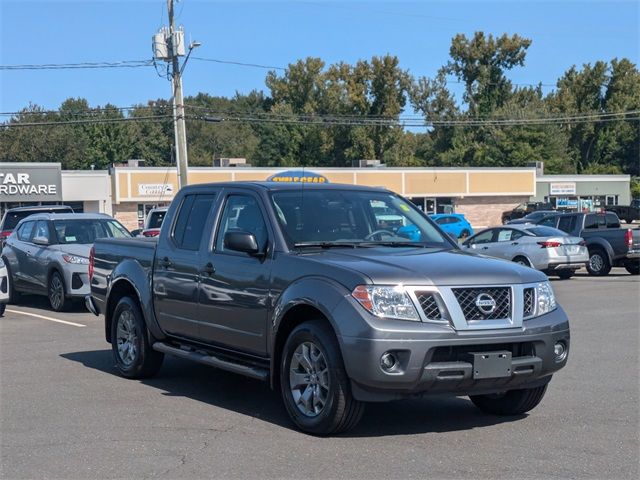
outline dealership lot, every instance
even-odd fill
[[[553,281],[557,296],[572,320],[572,350],[568,367],[558,373],[541,405],[530,414],[519,418],[499,418],[481,414],[466,398],[432,398],[369,406],[361,423],[349,434],[333,438],[315,438],[293,430],[277,395],[259,382],[169,357],[158,377],[143,381],[129,381],[116,376],[108,344],[104,340],[102,321],[78,307],[66,314],[50,312],[45,299],[27,296],[21,305],[10,305],[0,323],[0,427],[3,478],[184,478],[229,477],[389,478],[442,477],[470,478],[543,477],[634,478],[638,473],[638,359],[640,278],[628,275],[623,269],[614,269],[609,277],[595,278],[582,273],[570,281]]]

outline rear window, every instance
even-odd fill
[[[43,207],[42,209],[37,209],[25,211],[8,212],[5,219],[2,229],[6,231],[9,230],[13,230],[18,223],[23,219],[31,215],[39,213],[73,213],[73,211],[70,207],[62,208],[55,208],[55,209]]]
[[[147,228],[152,229],[160,229],[164,219],[167,212],[165,211],[154,211],[149,214],[148,224]]]
[[[566,233],[558,229],[542,226],[527,228],[526,231],[532,234],[537,237],[565,236],[566,236]]]

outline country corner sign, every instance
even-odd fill
[[[62,200],[61,181],[61,168],[59,163],[17,163],[0,163],[0,202],[54,202]]]
[[[267,181],[287,183],[329,183],[327,178],[317,173],[299,170],[291,170],[275,174],[269,177]]]

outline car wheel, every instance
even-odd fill
[[[9,293],[9,303],[14,304],[18,303],[20,299],[20,293],[15,288],[15,283],[9,266],[6,258],[3,258],[7,271],[7,277]]]
[[[589,261],[587,264],[587,269],[590,275],[597,276],[603,276],[608,274],[611,269],[611,265],[609,261],[608,256],[605,251],[601,248],[592,248],[589,252]]]
[[[4,316],[5,311],[6,309],[6,305],[5,303],[1,303],[0,306],[0,317]]]
[[[626,270],[632,275],[639,275],[640,273],[640,260],[629,260],[624,265]]]
[[[285,344],[281,358],[280,381],[281,393],[287,412],[297,427],[306,432],[317,435],[329,435],[349,430],[357,424],[364,412],[364,404],[354,399],[351,393],[349,380],[346,373],[338,343],[332,330],[321,321],[309,321],[297,326],[290,334]]]
[[[520,256],[513,258],[513,262],[514,262],[520,265],[528,267],[531,267],[531,265],[529,261],[526,257]]]
[[[153,350],[149,342],[147,331],[138,303],[130,297],[123,297],[116,306],[112,317],[111,332],[112,353],[119,373],[126,378],[147,378],[156,374],[162,365],[164,354]]]
[[[562,270],[564,271],[559,271],[557,274],[560,279],[565,280],[569,279],[573,276],[575,272],[572,270]]]
[[[57,312],[64,311],[68,303],[66,297],[66,292],[63,279],[59,272],[55,271],[50,276],[48,288],[48,297],[52,309]]]
[[[459,237],[462,240],[464,240],[469,237],[470,233],[469,231],[465,229],[465,230],[462,231]]]
[[[496,415],[519,415],[529,411],[536,407],[541,401],[545,394],[548,385],[527,389],[513,390],[498,394],[482,395],[473,395],[469,398],[479,409],[485,413]]]

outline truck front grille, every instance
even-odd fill
[[[523,317],[526,318],[531,316],[534,314],[535,306],[534,302],[535,296],[535,292],[533,287],[529,288],[525,288],[523,292]]]
[[[452,289],[455,296],[462,310],[464,316],[467,321],[480,320],[488,320],[507,319],[511,317],[511,288],[507,287],[483,287],[481,288],[456,288]],[[482,303],[491,302],[492,299],[495,305],[482,305]]]
[[[442,320],[442,315],[435,296],[432,292],[416,292],[416,297],[418,300],[426,318],[430,320],[434,320],[438,321]]]
[[[512,353],[512,357],[535,356],[535,348],[533,342],[522,342],[518,343],[496,344],[472,345],[450,346],[434,348],[430,362],[449,362],[468,361],[468,357],[470,353],[497,351],[505,350]]]

